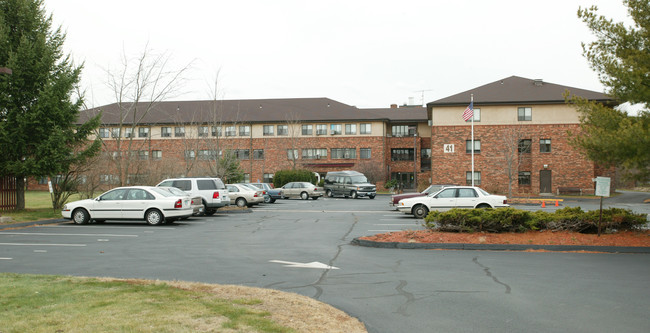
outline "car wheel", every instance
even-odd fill
[[[204,211],[204,215],[207,216],[211,216],[215,214],[216,213],[216,209],[207,209]]]
[[[327,191],[326,189],[326,196],[331,197],[333,197],[333,195],[332,191],[328,189]]]
[[[356,191],[352,191],[350,194],[350,196],[354,199],[358,198],[358,195]]]
[[[300,196],[302,200],[306,200],[310,197],[309,196],[307,192],[302,192],[300,195]]]
[[[270,201],[270,203],[273,203],[277,200],[275,198],[271,198]]]
[[[420,204],[413,207],[412,212],[415,217],[416,218],[421,219],[427,216],[429,211],[427,207],[423,205]]]
[[[369,196],[370,199],[374,199],[375,197],[375,195],[369,195]]]
[[[480,204],[475,208],[492,208],[489,204],[483,203],[481,204]]]
[[[247,200],[245,198],[241,197],[236,199],[235,203],[237,207],[246,207],[247,205]]]
[[[162,224],[165,220],[164,216],[163,215],[159,210],[155,209],[149,209],[145,214],[145,218],[146,222],[150,225],[158,225]]]
[[[78,208],[74,210],[72,214],[72,218],[75,224],[87,224],[90,218],[89,214],[85,209],[81,208]]]
[[[264,203],[271,203],[271,199],[270,196],[266,196],[265,198],[264,196]]]

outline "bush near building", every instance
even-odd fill
[[[316,185],[317,179],[315,174],[311,171],[303,169],[298,169],[294,170],[292,169],[290,170],[283,170],[277,171],[274,175],[273,180],[273,184],[275,188],[279,188],[290,182],[309,182]]]
[[[426,228],[449,232],[490,232],[494,233],[509,232],[523,232],[532,230],[568,231],[584,233],[597,233],[600,216],[600,211],[584,211],[579,207],[565,207],[552,213],[541,211],[533,212],[511,208],[489,209],[454,209],[445,212],[433,211],[425,218]],[[644,214],[636,214],[629,210],[617,208],[603,209],[601,231],[608,233],[625,230],[635,230],[647,222]]]

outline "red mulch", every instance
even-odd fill
[[[650,231],[625,231],[612,234],[603,234],[599,237],[595,234],[583,234],[570,232],[534,231],[522,233],[486,233],[482,232],[470,233],[461,233],[441,232],[426,230],[406,231],[393,232],[371,236],[361,237],[361,239],[379,242],[432,243],[453,243],[476,244],[498,244],[551,245],[571,245],[604,246],[650,247]]]

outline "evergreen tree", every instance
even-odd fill
[[[75,96],[81,72],[82,66],[75,66],[68,55],[64,55],[62,48],[65,37],[60,28],[52,30],[52,17],[46,15],[42,0],[0,0],[0,65],[12,69],[12,75],[0,75],[0,175],[16,177],[18,192],[18,209],[24,209],[24,178],[31,176],[52,176],[67,172],[71,165],[82,162],[97,152],[100,146],[98,141],[89,144],[88,138],[99,125],[99,116],[80,126],[75,125],[79,111],[83,104],[83,96]]]
[[[621,103],[626,102],[643,105],[645,109],[640,111],[638,116],[628,116],[624,113],[580,98],[571,99],[577,106],[581,114],[581,123],[582,133],[574,139],[573,143],[582,148],[588,157],[597,162],[624,167],[633,178],[640,180],[650,180],[650,114],[647,110],[650,100],[650,34],[650,2],[646,0],[623,0],[634,25],[627,27],[622,23],[618,23],[597,14],[597,7],[578,10],[578,17],[582,19],[596,36],[596,40],[583,46],[583,54],[597,73],[608,93]]]

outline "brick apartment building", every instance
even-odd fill
[[[326,98],[315,98],[161,102],[154,105],[113,104],[83,111],[78,122],[83,122],[102,111],[101,125],[97,134],[103,141],[103,155],[87,173],[87,181],[101,184],[103,189],[119,183],[118,179],[126,179],[127,184],[155,184],[166,177],[215,175],[215,161],[227,150],[238,156],[246,181],[271,181],[275,171],[294,168],[309,169],[324,176],[326,172],[351,169],[363,172],[380,187],[387,179],[397,179],[406,190],[433,184],[471,184],[471,125],[462,119],[462,113],[474,95],[475,169],[475,184],[493,192],[520,194],[556,193],[560,188],[576,188],[586,193],[593,193],[592,177],[610,174],[600,169],[568,144],[569,133],[579,130],[579,117],[577,111],[565,102],[563,95],[566,91],[586,98],[612,104],[611,98],[601,93],[513,76],[429,103],[426,109],[419,106],[407,106],[378,109],[361,109]],[[42,179],[41,185],[31,184],[30,188],[48,188]]]
[[[603,170],[580,154],[568,141],[571,134],[579,131],[579,115],[575,108],[565,103],[564,95],[566,91],[574,95],[608,104],[614,103],[610,97],[601,93],[513,76],[454,95],[428,103],[427,108],[428,119],[432,124],[432,183],[471,184],[471,120],[463,121],[462,114],[469,104],[472,94],[474,102],[474,147],[475,159],[474,178],[475,184],[489,191],[507,193],[510,186],[512,193],[523,194],[557,193],[561,189],[572,189],[593,194],[594,186],[592,179],[598,176],[612,176],[612,170]]]

